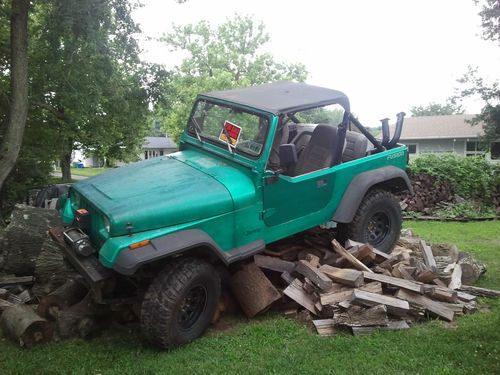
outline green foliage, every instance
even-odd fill
[[[495,211],[489,206],[484,206],[484,205],[469,201],[453,204],[445,208],[434,211],[432,215],[445,218],[471,218],[469,219],[484,217],[495,217]]]
[[[318,108],[314,108],[314,109],[303,111],[297,114],[297,116],[301,121],[305,123],[322,124],[330,124],[337,125],[341,123],[343,118],[344,110],[340,109]]]
[[[482,8],[479,14],[482,20],[483,34],[483,39],[490,40],[500,42],[500,2],[497,0],[483,0],[481,2]],[[477,4],[480,1],[475,0]]]
[[[478,75],[478,70],[469,66],[467,73],[457,81],[463,86],[455,98],[468,97],[479,97],[485,104],[480,113],[472,119],[471,124],[472,126],[482,123],[485,134],[482,138],[483,143],[487,144],[496,141],[500,138],[500,86],[498,81],[491,83],[486,83],[484,79]]]
[[[305,67],[301,64],[287,64],[276,62],[270,54],[260,52],[261,48],[269,41],[269,37],[262,22],[256,22],[250,17],[236,15],[219,26],[214,27],[207,21],[176,27],[173,32],[162,37],[162,41],[174,50],[186,52],[187,56],[170,77],[165,80],[165,94],[163,99],[157,107],[157,115],[163,119],[164,126],[170,136],[177,140],[186,124],[192,104],[198,93],[247,86],[285,79],[289,80],[304,81],[307,75]]]
[[[450,153],[445,153],[441,154],[424,154],[411,161],[409,168],[411,173],[427,173],[442,179],[446,179],[450,181],[456,193],[462,197],[468,199],[474,199],[483,202],[487,204],[491,204],[491,195],[494,184],[494,168],[481,157],[463,157]]]
[[[410,109],[412,117],[433,116],[463,114],[464,111],[460,104],[450,101],[445,104],[441,104],[433,102],[426,105],[414,106]]]

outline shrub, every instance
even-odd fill
[[[444,154],[424,154],[413,160],[410,164],[409,168],[411,174],[423,173],[427,173],[441,179],[446,179],[450,181],[456,193],[464,198],[477,200],[491,205],[492,193],[496,184],[496,180],[498,175],[494,172],[497,167],[491,165],[481,157],[464,157],[449,153]]]

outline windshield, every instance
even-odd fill
[[[257,156],[261,154],[265,141],[269,125],[269,121],[267,117],[238,109],[225,106],[220,104],[216,104],[203,100],[199,100],[196,104],[194,111],[188,125],[188,132],[202,141],[206,140],[219,145],[224,148],[228,147],[234,151],[243,153],[253,156]]]

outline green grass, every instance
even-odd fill
[[[184,373],[297,374],[496,374],[500,373],[500,300],[491,300],[482,301],[483,310],[475,314],[459,317],[454,324],[448,325],[436,320],[423,324],[404,332],[385,332],[363,337],[355,337],[342,333],[332,337],[320,337],[296,322],[271,313],[250,321],[237,318],[232,329],[225,332],[218,332],[212,329],[205,336],[191,344],[168,353],[158,351],[144,344],[135,328],[128,332],[111,330],[89,341],[73,340],[45,345],[29,350],[20,349],[6,339],[0,338],[0,374],[149,374]],[[498,275],[500,266],[500,222],[472,223],[430,223],[410,222],[405,225],[414,229],[417,234],[430,241],[456,243],[460,249],[470,251],[489,266],[487,275],[479,284],[483,286],[500,289],[500,279]]]
[[[71,168],[71,174],[74,175],[90,177],[100,174],[108,170],[110,168]]]

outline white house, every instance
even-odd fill
[[[471,126],[467,121],[472,119],[475,115],[467,115],[462,115],[433,116],[411,117],[405,118],[402,133],[400,139],[400,143],[407,145],[410,156],[414,156],[425,153],[432,153],[453,152],[463,156],[482,155],[486,153],[488,158],[495,160],[500,159],[500,142],[494,142],[487,151],[482,147],[479,139],[484,133],[481,123],[475,126]],[[394,131],[394,124],[391,127],[391,135]]]
[[[145,137],[141,151],[138,157],[142,160],[165,155],[174,152],[178,150],[178,146],[172,139],[167,136],[163,136],[161,137]],[[101,167],[105,164],[99,158],[91,154],[85,154],[79,150],[75,150],[73,153],[72,163],[79,163],[84,167]],[[117,164],[118,166],[126,164],[118,160]]]

